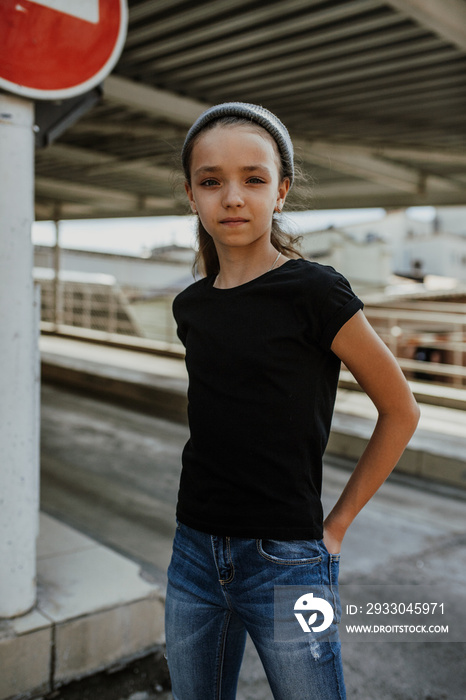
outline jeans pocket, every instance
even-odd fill
[[[286,566],[295,565],[316,564],[322,561],[322,557],[317,540],[286,540],[264,539],[257,539],[256,542],[258,553],[267,561]]]

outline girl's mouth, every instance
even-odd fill
[[[231,217],[220,221],[221,224],[232,225],[237,225],[242,224],[247,222],[248,220],[243,218],[237,217]]]

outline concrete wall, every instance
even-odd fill
[[[120,286],[133,287],[145,290],[152,290],[163,289],[167,287],[182,288],[194,280],[191,274],[191,262],[177,262],[161,261],[130,256],[90,252],[62,248],[60,258],[61,269],[67,271],[71,270],[88,273],[101,273],[113,275]],[[34,255],[34,267],[54,268],[53,255],[53,248],[46,246],[35,246]]]
[[[400,246],[394,251],[393,262],[396,272],[411,274],[417,269],[421,274],[430,274],[451,277],[459,280],[466,281],[466,237],[442,233],[427,236],[417,236],[406,240],[404,246]]]
[[[381,240],[375,240],[363,243],[353,239],[344,232],[332,229],[324,232],[312,232],[303,236],[302,249],[303,253],[311,259],[315,260],[322,264],[330,265],[347,277],[350,282],[357,282],[368,285],[385,286],[388,282],[391,269],[391,251],[385,242]]]

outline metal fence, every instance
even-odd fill
[[[124,295],[112,277],[107,275],[87,275],[88,279],[83,280],[81,275],[77,276],[69,275],[56,281],[47,270],[35,270],[34,279],[40,283],[41,291],[41,320],[49,324],[63,325],[132,336],[141,336],[143,333]]]
[[[365,314],[372,326],[397,358],[404,372],[409,378],[420,379],[437,383],[445,383],[460,387],[464,385],[466,378],[466,321],[465,304],[449,304],[442,308],[442,302],[420,302],[418,308],[387,308],[383,306],[365,306]]]

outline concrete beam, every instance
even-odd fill
[[[339,142],[339,146],[344,149],[353,150],[357,148],[363,154],[394,161],[410,167],[415,167],[410,162],[440,165],[450,165],[461,166],[466,165],[466,153],[455,151],[448,149],[434,149],[418,147],[384,146],[356,146],[352,143]],[[314,143],[318,143],[327,146],[327,142],[322,141],[316,142],[309,141],[310,147]],[[293,143],[301,145],[296,139],[293,139]]]
[[[86,118],[73,125],[73,134],[77,134],[89,136],[95,136],[99,137],[101,135],[118,137],[122,134],[127,135],[127,124],[123,123],[106,121],[89,118]],[[180,128],[175,125],[155,123],[152,125],[131,124],[131,136],[139,138],[160,139],[169,140],[180,137]]]
[[[381,184],[392,189],[413,193],[419,191],[421,180],[420,175],[415,169],[396,164],[390,163],[374,156],[370,150],[363,147],[322,142],[316,142],[308,143],[304,141],[294,141],[299,154],[306,162],[319,165],[325,168],[368,180]]]
[[[131,109],[141,110],[158,118],[167,120],[186,127],[191,125],[209,105],[193,99],[179,96],[171,92],[137,83],[117,75],[110,75],[104,82],[104,96],[107,101],[126,106]]]
[[[466,47],[466,5],[464,0],[388,0],[388,4],[392,6],[398,11],[409,17],[436,34],[464,51]]]
[[[278,94],[281,100],[289,99],[295,101],[298,97],[298,102],[302,110],[302,95],[307,92],[311,93],[315,90],[332,86],[337,90],[343,82],[347,85],[353,82],[360,82],[365,83],[372,80],[384,79],[389,75],[391,80],[395,83],[399,73],[407,69],[407,60],[403,57],[379,63],[375,62],[353,67],[342,68],[339,72],[312,74],[295,81],[291,71],[289,80],[285,81],[280,85],[262,87],[259,79],[254,91],[255,99],[269,104],[271,100],[275,100]],[[412,56],[409,61],[409,69],[411,73],[416,70],[425,68],[434,69],[441,61],[449,61],[457,57],[457,50],[450,46],[446,46],[445,48]],[[220,90],[210,91],[216,100],[222,99],[227,90]]]
[[[64,144],[55,143],[39,158],[52,159],[56,158],[60,162],[69,162],[83,167],[87,175],[100,175],[118,172],[126,172],[143,173],[144,177],[158,183],[167,184],[173,176],[173,170],[164,167],[153,165],[153,159],[140,158],[129,160],[121,160],[117,157],[101,153],[97,151]]]
[[[443,150],[435,150],[415,148],[403,148],[390,146],[377,149],[374,153],[382,157],[399,161],[413,161],[417,163],[422,163],[440,165],[445,165],[466,166],[466,153]]]
[[[374,182],[355,181],[351,182],[345,181],[340,183],[322,184],[317,183],[315,187],[319,197],[325,197],[331,199],[334,204],[332,208],[339,208],[338,200],[343,197],[354,197],[354,206],[386,206],[386,202],[392,202],[391,206],[395,207],[404,206],[410,206],[416,204],[431,204],[428,200],[432,198],[432,204],[439,204],[453,202],[457,200],[459,205],[466,202],[466,185],[455,182],[448,188],[446,180],[433,176],[426,178],[423,184],[423,189],[413,193],[405,192],[392,193],[382,186]],[[380,198],[380,204],[374,203],[370,198]]]
[[[51,178],[40,177],[36,179],[36,193],[39,198],[52,198],[56,200],[62,200],[67,203],[71,202],[82,203],[98,204],[101,209],[114,210],[117,216],[119,209],[126,210],[134,210],[134,216],[141,215],[145,209],[151,210],[155,209],[168,210],[176,207],[176,201],[170,198],[156,197],[147,197],[112,189],[98,188],[93,185],[85,185],[81,183],[67,182]]]
[[[325,59],[334,54],[360,48],[359,42],[364,45],[371,33],[383,28],[386,33],[391,26],[398,27],[405,21],[398,15],[389,16],[385,15],[365,18],[360,16],[358,22],[358,31],[362,35],[354,38],[354,25],[350,22],[323,24],[316,33],[306,32],[298,36],[292,33],[280,39],[280,52],[277,58],[277,47],[275,43],[269,42],[259,45],[255,41],[235,54],[227,53],[215,57],[215,71],[227,71],[229,76],[233,72],[233,78],[237,77],[241,78],[250,74],[261,73],[261,63],[266,61],[268,70],[288,68],[292,71],[296,61],[296,52],[301,52],[300,57],[317,46],[321,52],[320,57]],[[190,67],[185,63],[177,62],[178,68],[172,67],[171,72],[172,78],[190,81],[195,79],[197,87],[201,73],[199,64],[194,62]],[[210,64],[206,65],[205,76],[211,75]],[[419,29],[414,29],[415,34],[419,34]],[[398,37],[402,29],[398,28]],[[337,48],[344,43],[344,48]],[[235,74],[240,70],[239,77]],[[401,33],[401,39],[405,38]]]
[[[332,170],[364,179],[391,189],[413,194],[424,192],[428,190],[453,191],[464,188],[460,182],[436,175],[434,176],[419,170],[414,165],[390,162],[390,157],[402,157],[415,159],[416,155],[425,162],[442,163],[448,163],[448,154],[413,149],[406,151],[399,149],[378,149],[350,144],[338,144],[327,142],[309,142],[294,140],[298,153],[307,162]]]
[[[359,13],[369,12],[379,8],[381,0],[355,0],[329,7],[325,0],[307,0],[307,2],[276,4],[274,11],[271,3],[262,3],[263,8],[237,13],[237,18],[229,18],[221,24],[202,25],[186,31],[181,29],[176,37],[171,36],[124,52],[120,62],[126,71],[137,72],[137,63],[144,62],[144,72],[146,76],[149,69],[155,76],[159,70],[170,71],[195,62],[213,60],[214,67],[219,56],[236,53],[242,57],[253,45],[254,51],[267,44],[272,50],[273,55],[284,49],[281,43],[283,38],[302,33],[308,35],[315,31],[318,35],[321,28],[349,20]],[[312,11],[296,14],[296,9],[303,6]],[[271,17],[272,10],[275,16]]]

